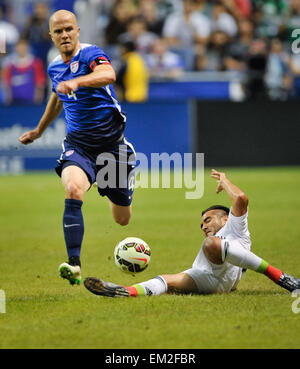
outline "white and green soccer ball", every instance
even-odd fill
[[[147,243],[143,240],[139,238],[135,237],[127,237],[116,245],[114,252],[114,257],[115,263],[118,268],[124,272],[128,273],[133,274],[141,272],[147,268],[149,264],[151,256],[151,252],[150,248]]]

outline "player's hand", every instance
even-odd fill
[[[216,191],[217,194],[223,190],[224,189],[223,184],[226,177],[225,173],[216,171],[215,169],[212,169],[211,173],[211,177],[217,180],[217,184],[218,184]]]
[[[72,80],[64,81],[59,83],[57,87],[57,92],[64,94],[69,94],[73,92],[79,88],[77,87],[79,87],[77,82],[76,79],[74,79]]]
[[[34,130],[26,132],[19,138],[19,142],[25,145],[29,144],[34,142],[34,140],[38,139],[41,135],[37,129]]]

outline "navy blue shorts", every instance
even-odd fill
[[[130,206],[134,190],[135,178],[134,170],[136,163],[136,158],[133,146],[124,138],[119,142],[109,148],[96,150],[86,150],[80,146],[70,143],[66,137],[62,143],[63,151],[58,161],[58,165],[55,169],[58,175],[61,176],[62,171],[66,166],[75,165],[81,168],[86,174],[91,185],[97,181],[98,191],[101,196],[107,196],[114,204],[122,206]]]

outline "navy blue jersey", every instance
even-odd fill
[[[65,113],[67,137],[77,143],[83,143],[88,146],[95,147],[95,145],[106,145],[119,139],[122,135],[126,119],[118,102],[112,85],[108,85],[100,88],[82,87],[67,95],[56,92],[57,87],[60,82],[70,80],[91,73],[98,64],[110,64],[110,59],[97,45],[81,44],[80,49],[70,61],[64,62],[59,54],[50,64],[48,68],[48,73],[52,83],[52,90],[56,93],[63,104]]]

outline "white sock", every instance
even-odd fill
[[[261,265],[262,259],[250,251],[239,245],[233,242],[226,240],[221,240],[222,250],[222,258],[223,262],[226,261],[232,264],[240,267],[244,269],[248,269],[256,271],[259,267]]]
[[[147,295],[159,295],[164,293],[167,292],[168,287],[166,282],[164,278],[162,276],[158,276],[145,282],[139,283],[137,284],[144,288],[146,296]]]

